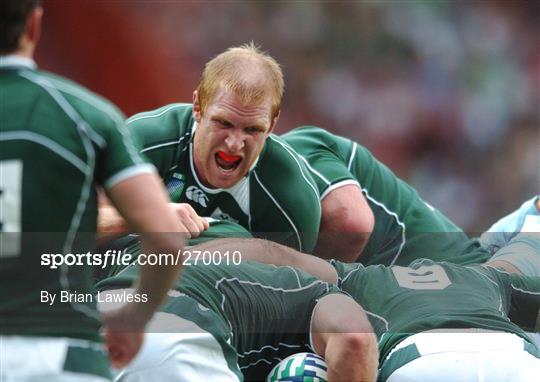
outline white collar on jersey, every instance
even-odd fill
[[[37,67],[35,61],[29,58],[14,54],[9,54],[11,55],[6,55],[0,56],[0,68],[9,67],[25,67],[31,69],[36,69]]]
[[[249,175],[254,169],[259,161],[260,155],[256,158],[248,173],[240,182],[228,189],[213,188],[209,188],[203,185],[200,181],[196,172],[194,164],[193,151],[193,145],[194,139],[191,139],[189,146],[189,158],[191,170],[195,180],[202,189],[206,192],[213,194],[218,193],[222,191],[226,191],[233,194],[235,190],[243,187],[242,184],[247,181]],[[196,130],[198,125],[195,120],[192,127],[192,131],[191,135],[193,136]]]
[[[193,140],[190,141],[189,148],[189,163],[192,174],[198,186],[205,192],[211,194],[216,194],[220,192],[227,192],[235,199],[243,213],[249,217],[249,220],[251,220],[249,208],[250,204],[249,191],[249,174],[243,178],[236,184],[230,188],[226,189],[213,188],[209,188],[203,185],[200,181],[194,167],[193,152]],[[192,130],[192,135],[198,125],[195,121]],[[255,166],[255,165],[249,170],[251,171]]]

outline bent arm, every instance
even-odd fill
[[[109,239],[120,234],[124,234],[129,232],[129,228],[125,219],[121,216],[102,190],[99,190],[98,195],[98,201],[97,236],[98,244],[104,243]]]
[[[157,253],[162,252],[176,253],[183,250],[184,246],[186,229],[168,208],[166,195],[157,176],[153,173],[144,173],[126,179],[108,188],[108,195],[112,202],[129,225],[141,234],[141,242],[145,251]],[[169,290],[178,276],[182,264],[168,264],[152,267],[148,265],[140,267],[140,274],[134,285],[135,294],[147,296],[147,302],[130,302],[117,309],[102,312],[105,342],[112,364],[118,368],[123,367],[132,360],[138,351],[142,343],[144,328],[156,310],[164,300]]]
[[[315,308],[312,321],[312,344],[316,352],[324,356],[328,369],[328,381],[376,381],[378,365],[378,356],[377,341],[372,328],[363,309],[353,299],[341,294],[332,294],[326,296],[319,301]]]
[[[117,210],[104,195],[100,194],[99,202],[98,223],[98,243],[100,244],[117,235],[124,234],[137,230],[130,226],[128,222]],[[172,213],[181,223],[186,230],[186,239],[197,237],[210,226],[208,221],[198,215],[191,205],[184,203],[177,203],[169,202],[168,205]]]
[[[315,255],[328,259],[333,258],[345,262],[356,262],[367,242],[374,227],[374,216],[360,188],[357,184],[348,184],[331,191],[324,197],[321,203],[322,211],[319,239],[315,251]]]
[[[128,225],[141,235],[142,249],[148,253],[176,253],[183,250],[187,231],[184,225],[172,212],[168,206],[168,198],[157,175],[148,173],[135,176],[119,183],[110,188],[107,193],[110,199],[117,209],[120,215],[124,217]],[[139,293],[148,295],[148,302],[137,306],[137,313],[142,320],[149,320],[152,314],[163,301],[167,292],[178,276],[182,264],[167,264],[169,265],[151,266],[146,265],[140,268],[140,277],[135,287]]]
[[[260,239],[225,238],[227,239],[218,239],[197,245],[192,248],[202,251],[209,251],[219,253],[223,253],[237,251],[241,253],[242,261],[252,261],[279,266],[291,266],[302,270],[321,280],[332,283],[337,283],[337,274],[334,267],[324,260],[311,255],[305,254],[283,245],[271,241]]]

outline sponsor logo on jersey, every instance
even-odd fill
[[[206,208],[209,200],[205,193],[202,190],[195,186],[191,186],[187,188],[186,193],[186,198]]]
[[[211,215],[212,218],[219,220],[225,220],[237,223],[239,223],[239,221],[238,220],[233,218],[228,214],[224,212],[218,207]]]

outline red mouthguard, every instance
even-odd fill
[[[241,159],[241,156],[235,155],[230,155],[222,151],[218,151],[217,154],[219,157],[221,159],[229,163],[233,163],[236,162]]]

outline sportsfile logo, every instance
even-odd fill
[[[197,187],[195,186],[190,186],[186,191],[186,198],[194,202],[199,204],[204,207],[207,207],[208,199],[208,198],[204,192]]]

